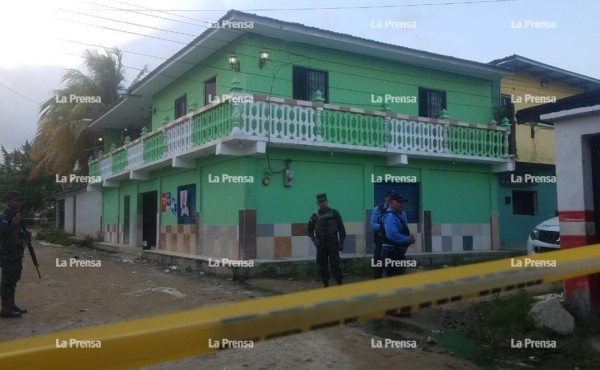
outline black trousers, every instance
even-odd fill
[[[14,299],[17,282],[21,279],[22,265],[22,260],[4,260],[0,261],[0,265],[2,268],[1,280],[0,285],[0,295],[2,301],[9,301]]]
[[[382,255],[384,269],[387,277],[406,274],[406,270],[405,266],[394,266],[393,261],[405,261],[406,255],[407,247],[386,247],[388,246],[382,248],[381,257]]]
[[[373,257],[373,278],[376,279],[382,278],[384,270],[382,259],[382,247],[383,249],[381,242],[375,242],[375,245]]]
[[[319,242],[321,243],[320,247],[317,247],[317,252],[316,261],[318,265],[319,274],[325,287],[329,285],[330,276],[328,266],[329,264],[331,267],[331,271],[338,285],[342,283],[341,261],[339,253],[339,242],[336,240],[329,240],[331,241]]]

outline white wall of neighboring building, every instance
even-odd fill
[[[592,174],[589,139],[585,136],[600,133],[600,106],[580,108],[554,113],[541,116],[545,120],[555,120],[555,149],[556,157],[561,159],[556,161],[558,208],[562,211],[585,211],[594,209],[593,199]]]
[[[84,236],[89,235],[95,238],[101,231],[102,198],[102,192],[86,192],[78,194],[76,199],[77,207],[76,213],[77,215],[75,235],[80,236]]]
[[[88,236],[95,237],[101,233],[102,196],[102,192],[94,191],[88,192],[84,190],[80,192],[67,195],[56,199],[64,199],[65,204],[64,221],[64,231],[83,237]]]
[[[554,122],[555,134],[557,190],[560,226],[560,241],[561,249],[575,248],[596,243],[595,219],[591,140],[592,135],[600,134],[600,105],[571,109],[542,115],[541,120]],[[586,275],[565,280],[564,285],[567,298],[576,315],[582,318],[588,318],[593,311],[600,312],[600,290],[598,286],[599,279],[598,275]]]
[[[74,217],[73,219],[74,213],[74,196],[70,196],[65,198],[64,199],[64,208],[65,206],[64,215],[64,231],[69,233],[74,234],[73,223]]]

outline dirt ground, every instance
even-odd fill
[[[317,282],[304,282],[263,279],[252,279],[243,284],[222,278],[197,274],[172,272],[168,267],[146,262],[124,254],[116,254],[84,248],[35,244],[43,278],[39,280],[27,254],[25,258],[23,276],[17,287],[16,303],[30,311],[20,319],[0,319],[0,341],[51,333],[57,331],[139,318],[281,293],[321,287]],[[372,349],[371,338],[380,339],[368,334],[357,325],[351,325],[280,338],[255,344],[254,348],[225,350],[208,355],[148,366],[142,369],[176,369],[312,369],[389,369],[401,367],[407,369],[479,369],[473,364],[455,357],[445,351],[434,347],[422,346],[421,337],[417,349]],[[433,330],[441,326],[440,308],[415,313],[410,320],[424,328]],[[57,267],[57,262],[70,259],[101,260],[101,267]]]

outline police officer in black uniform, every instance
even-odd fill
[[[345,228],[340,213],[336,210],[328,207],[327,195],[323,193],[316,196],[319,209],[312,214],[308,223],[308,235],[317,249],[317,263],[319,267],[319,273],[325,287],[329,286],[330,275],[328,269],[328,263],[330,264],[332,273],[338,285],[342,285],[341,261],[339,251],[342,251],[346,235]]]
[[[0,217],[0,265],[2,272],[0,289],[1,305],[0,317],[5,318],[17,318],[28,311],[15,306],[15,293],[16,285],[21,277],[22,265],[25,243],[25,231],[21,226],[22,219],[19,213],[23,199],[22,194],[16,191],[11,191],[4,198],[7,207]]]

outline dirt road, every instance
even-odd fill
[[[318,283],[259,279],[251,280],[243,284],[220,278],[197,274],[173,272],[166,267],[135,259],[129,255],[115,254],[84,248],[43,245],[35,242],[43,278],[39,280],[27,254],[24,263],[23,277],[17,288],[17,304],[30,310],[20,319],[0,319],[0,341],[50,333],[57,331],[139,318],[264,296],[271,294],[318,288]],[[389,369],[401,367],[405,369],[479,369],[475,365],[423,345],[422,338],[415,338],[420,343],[416,349],[397,349],[373,348],[372,344],[385,338],[369,335],[357,325],[328,329],[256,343],[254,348],[236,349],[145,367],[143,369],[245,369],[370,369]],[[79,266],[86,264],[90,267],[69,267],[72,257]],[[432,328],[437,325],[433,319],[426,318]],[[419,320],[419,313],[412,320]],[[99,262],[101,267],[92,267]]]

